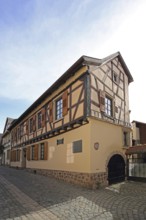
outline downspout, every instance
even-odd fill
[[[91,115],[91,87],[90,89],[91,85],[90,74],[89,70],[89,66],[87,66],[88,68],[87,72],[86,70],[85,85],[85,110],[84,108],[85,112],[85,118],[90,117]]]

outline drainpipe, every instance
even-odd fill
[[[85,114],[85,117],[87,117],[91,116],[91,90],[90,86],[91,88],[90,77],[89,67],[88,65],[88,70],[86,71],[85,86],[85,110],[84,108],[85,112],[84,110]]]

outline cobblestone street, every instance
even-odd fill
[[[104,220],[142,220],[146,219],[146,183],[128,182],[118,184],[105,188],[106,189],[91,190],[72,185],[52,178],[29,173],[24,170],[19,170],[0,166],[0,220],[11,219],[19,220],[21,219],[28,220],[28,219],[32,220],[36,219],[41,220],[46,219],[53,220],[57,219],[66,220]]]

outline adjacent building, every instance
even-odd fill
[[[132,121],[132,147],[131,147],[126,151],[127,159],[127,167],[128,179],[145,180],[146,178],[146,123],[141,122],[137,121]]]
[[[1,144],[2,138],[2,133],[0,133],[0,166],[2,163],[2,156],[3,152],[1,151],[3,151],[2,146],[2,142]]]
[[[141,144],[146,144],[146,123],[141,122],[137,121],[132,121],[132,134],[133,132],[132,137],[132,144],[133,146]]]
[[[5,165],[10,165],[10,161],[11,145],[11,134],[9,130],[10,125],[11,125],[14,120],[14,119],[8,117],[6,120],[3,133],[2,138],[2,145],[4,149],[3,151],[2,160],[2,164]]]
[[[86,56],[83,56],[78,60],[45,92],[16,120],[12,124],[9,129],[11,133],[11,166],[25,168],[31,171],[53,176],[60,179],[77,184],[83,185],[89,187],[93,187],[119,181],[125,179],[125,150],[132,144],[129,108],[129,99],[128,86],[133,80],[128,68],[120,53],[118,52],[103,59],[99,59]]]

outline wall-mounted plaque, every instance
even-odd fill
[[[94,149],[97,150],[98,150],[99,146],[99,143],[97,142],[95,143],[94,144]]]

